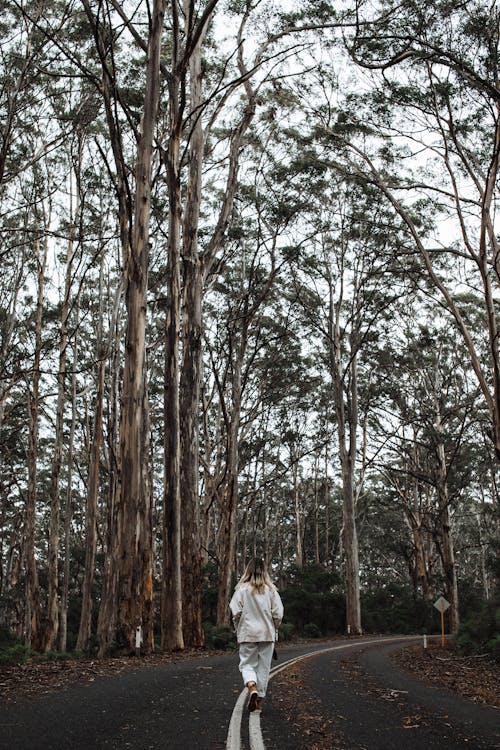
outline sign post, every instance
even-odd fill
[[[434,603],[434,607],[441,613],[441,646],[443,647],[445,643],[444,634],[444,612],[448,609],[450,605],[448,601],[441,595]]]

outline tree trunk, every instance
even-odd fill
[[[29,396],[28,474],[28,487],[26,505],[25,528],[26,587],[25,632],[25,644],[36,651],[41,648],[40,597],[35,551],[36,506],[37,496],[37,461],[39,430],[39,402],[40,368],[42,340],[42,322],[44,283],[48,247],[46,238],[42,248],[40,239],[37,235],[35,242],[35,254],[37,265],[37,301],[35,319],[35,346],[32,387]]]
[[[121,355],[119,342],[120,338],[118,319],[118,309],[122,288],[120,284],[116,297],[112,323],[110,327],[110,335],[114,335],[110,347],[113,353],[110,364],[111,377],[110,390],[110,413],[108,425],[108,444],[107,448],[109,481],[107,504],[106,531],[104,545],[104,560],[103,581],[97,626],[97,630],[99,646],[98,653],[99,657],[103,657],[107,652],[114,637],[116,622],[118,538],[118,526],[117,515],[120,468],[119,435],[119,376]]]
[[[335,305],[333,301],[333,287],[330,279],[329,330],[330,368],[334,389],[334,396],[339,444],[339,454],[342,478],[343,510],[343,542],[345,558],[346,613],[346,629],[349,634],[358,634],[362,632],[361,622],[358,543],[356,523],[356,507],[354,482],[358,423],[357,393],[356,348],[355,334],[351,332],[348,372],[343,373],[341,358],[341,342],[339,318],[340,301]],[[346,397],[348,405],[347,418],[344,400]]]
[[[97,541],[97,512],[99,481],[99,466],[102,430],[102,419],[104,392],[105,361],[103,355],[101,341],[98,345],[99,359],[97,371],[97,390],[94,420],[94,432],[91,446],[87,485],[85,520],[85,558],[84,575],[82,589],[82,606],[76,650],[85,653],[89,651],[91,631],[93,603],[93,585],[95,569],[95,560]]]
[[[244,335],[237,350],[233,367],[233,374],[231,387],[232,395],[232,403],[230,415],[227,455],[225,492],[220,510],[220,523],[218,537],[218,558],[219,566],[217,612],[217,624],[229,624],[229,603],[231,595],[231,581],[236,555],[236,531],[237,523],[239,455],[238,446],[241,412],[241,405],[242,369],[244,353],[246,348],[246,336]]]
[[[50,491],[50,523],[49,536],[47,619],[44,636],[44,651],[52,650],[57,639],[59,624],[58,591],[59,520],[60,510],[59,484],[62,460],[62,450],[64,423],[65,385],[68,336],[68,323],[71,307],[71,294],[73,270],[73,261],[75,252],[74,241],[75,220],[79,213],[80,201],[78,188],[76,205],[73,212],[73,189],[72,172],[70,172],[70,203],[69,210],[72,223],[71,227],[67,253],[64,294],[61,309],[60,339],[59,354],[59,367],[57,377],[57,397],[54,454],[52,463]],[[80,136],[78,145],[77,166],[78,170],[82,159],[82,140]]]
[[[303,556],[302,533],[299,487],[298,482],[298,462],[293,455],[292,458],[292,467],[293,489],[293,499],[295,518],[295,564],[300,570],[303,566]]]
[[[201,618],[201,564],[200,531],[199,462],[200,395],[202,364],[202,307],[203,285],[202,269],[198,246],[198,235],[202,182],[202,169],[205,143],[200,108],[202,104],[202,75],[201,50],[206,30],[206,26],[201,32],[189,58],[190,108],[194,122],[190,132],[188,179],[184,210],[183,235],[183,321],[182,334],[183,358],[180,379],[179,407],[180,411],[182,541],[183,634],[185,646],[198,647],[203,645],[204,639]],[[190,4],[186,0],[184,7],[188,25],[195,20],[190,11]],[[194,30],[188,27],[188,36]]]
[[[127,318],[121,419],[120,424],[121,480],[118,513],[118,597],[116,639],[118,647],[129,653],[135,653],[136,629],[145,625],[143,618],[145,614],[148,623],[151,606],[152,588],[149,584],[149,571],[145,570],[150,559],[152,540],[147,531],[151,528],[151,502],[149,494],[148,437],[145,433],[148,406],[147,402],[145,334],[146,324],[149,228],[153,139],[160,88],[159,80],[161,41],[163,28],[164,0],[155,0],[151,18],[142,127],[138,148],[135,174],[136,184],[134,223],[129,256],[126,260],[126,296]],[[151,639],[148,631],[145,643],[147,649]]]
[[[437,447],[438,464],[437,469],[437,488],[439,517],[437,530],[438,538],[438,546],[446,582],[446,596],[450,604],[449,614],[450,633],[456,634],[459,623],[459,610],[458,587],[453,539],[452,534],[447,479],[447,470],[444,446],[441,441]],[[436,429],[439,434],[441,427],[440,416],[438,416]]]
[[[74,453],[74,442],[76,427],[76,405],[77,383],[76,372],[78,356],[78,305],[77,307],[76,321],[73,348],[73,364],[71,384],[71,422],[68,446],[67,465],[67,482],[64,521],[64,556],[63,577],[61,593],[59,637],[59,650],[64,653],[67,649],[67,622],[70,576],[71,548],[72,495],[72,488]]]
[[[180,472],[179,365],[180,299],[180,252],[181,198],[179,154],[182,116],[179,112],[179,81],[174,77],[169,86],[169,100],[171,131],[166,159],[167,180],[169,199],[168,278],[167,311],[165,327],[165,386],[164,390],[165,454],[165,470],[163,503],[162,568],[161,649],[179,650],[184,648],[182,621],[181,527]],[[173,5],[172,10],[175,18],[176,10]]]

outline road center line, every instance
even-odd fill
[[[226,743],[226,750],[241,750],[241,728],[242,714],[248,692],[245,688],[240,694],[237,700],[231,716]]]
[[[261,715],[260,711],[255,711],[249,715],[249,730],[250,750],[265,750],[261,729],[260,719]]]
[[[316,650],[293,658],[272,669],[270,673],[270,679],[294,664],[321,654],[324,654],[360,646],[388,643],[392,642],[421,640],[421,636],[396,636],[377,639],[372,639],[361,641],[356,640],[334,646]],[[245,688],[240,694],[237,700],[231,716],[226,743],[226,750],[241,750],[241,726],[243,710],[246,701],[247,691]],[[252,712],[249,718],[249,728],[250,750],[265,750],[260,723],[260,712]]]

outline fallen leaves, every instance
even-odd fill
[[[491,658],[482,654],[481,658],[461,655],[456,652],[451,644],[444,646],[430,644],[426,650],[421,646],[412,646],[394,653],[392,658],[401,668],[434,685],[452,690],[475,702],[500,707],[500,682],[498,664]]]
[[[33,699],[60,690],[73,683],[88,684],[99,678],[111,676],[143,667],[175,662],[187,658],[205,658],[217,652],[188,650],[181,652],[158,654],[146,657],[116,657],[99,660],[87,659],[56,661],[41,661],[36,658],[24,664],[4,667],[0,668],[0,701],[7,703],[25,699]]]

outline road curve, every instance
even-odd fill
[[[498,750],[500,746],[500,710],[476,704],[451,692],[431,686],[397,668],[390,658],[390,652],[400,648],[405,639],[362,639],[337,644],[284,664],[274,673],[269,704],[261,720],[263,740],[266,750],[402,750]]]
[[[99,676],[92,682],[73,684],[34,698],[20,698],[14,703],[2,702],[0,677],[0,750],[193,750],[225,750],[229,747],[241,750],[385,750],[482,750],[500,748],[500,737],[492,728],[495,721],[498,730],[500,712],[427,687],[422,682],[405,677],[391,666],[385,650],[401,641],[362,638],[316,645],[306,644],[279,645],[279,665],[273,670],[269,693],[262,717],[255,713],[249,716],[235,652],[213,656],[207,654],[153,666],[141,667],[110,676]]]
[[[404,637],[392,637],[350,641],[334,645],[314,649],[288,659],[271,670],[270,681],[280,673],[291,668],[300,662],[317,657],[323,657],[329,653],[363,648],[363,647],[389,643],[413,642],[422,638],[420,636]],[[238,697],[231,716],[226,741],[226,750],[242,750],[242,737],[244,709],[246,705],[247,692],[244,688]],[[262,734],[261,721],[261,716],[259,712],[248,714],[248,733],[250,750],[266,750]]]

